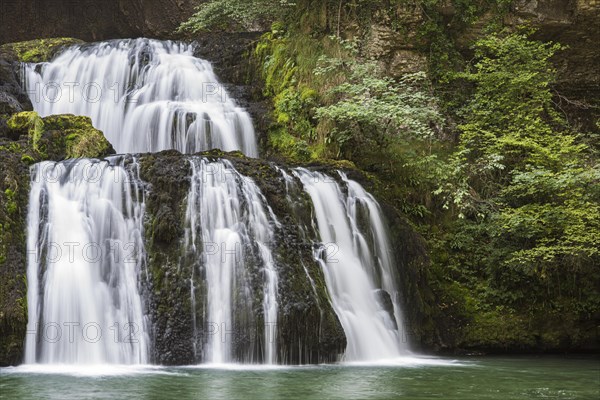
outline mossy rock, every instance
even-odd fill
[[[22,351],[25,335],[25,329],[27,321],[26,300],[26,283],[24,278],[26,273],[26,219],[29,188],[29,167],[27,163],[33,154],[28,139],[24,137],[18,141],[14,141],[0,137],[0,170],[2,174],[0,181],[0,366],[13,365],[20,363],[22,359]]]
[[[102,157],[116,153],[101,131],[93,127],[90,117],[78,116],[68,114],[54,115],[42,118],[33,110],[12,115],[7,121],[7,127],[12,132],[12,136],[27,135],[33,149],[41,159],[84,158],[95,158]],[[29,165],[33,161],[27,159]]]
[[[78,39],[72,38],[47,38],[7,44],[0,46],[0,53],[4,53],[17,61],[29,63],[37,63],[50,61],[60,50],[66,47],[79,44],[83,44],[84,42]]]
[[[7,120],[7,127],[12,131],[18,134],[27,134],[35,151],[40,151],[38,146],[44,130],[44,123],[41,117],[35,111],[26,111],[14,114]]]
[[[52,130],[57,130],[63,133],[65,141],[65,148],[66,158],[94,158],[106,156],[115,152],[110,142],[106,139],[101,131],[93,127],[90,117],[65,114],[63,115],[54,115],[43,118],[44,126],[47,131]]]

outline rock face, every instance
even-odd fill
[[[254,46],[261,34],[257,32],[247,33],[208,33],[197,36],[191,36],[187,38],[196,44],[194,56],[210,61],[216,73],[226,90],[232,98],[249,112],[252,118],[260,149],[265,149],[267,137],[266,132],[270,123],[269,117],[270,105],[270,100],[265,98],[262,93],[263,83],[259,73],[249,56],[253,51]]]
[[[414,2],[403,2],[403,4],[397,5],[394,11],[394,18],[387,13],[382,12],[375,15],[373,23],[367,32],[365,38],[364,55],[369,58],[377,59],[388,74],[394,77],[398,77],[404,74],[427,70],[427,57],[417,50],[421,41],[418,37],[419,28],[424,21],[420,7]]]
[[[570,0],[566,1],[552,0],[521,0],[516,2],[513,14],[510,22],[517,23],[527,22],[539,29],[535,36],[541,40],[558,42],[567,47],[555,56],[555,63],[558,69],[558,79],[556,88],[559,94],[557,101],[560,107],[565,110],[570,117],[570,122],[582,125],[583,129],[590,130],[599,128],[594,126],[600,118],[600,75],[598,71],[600,60],[600,0]]]
[[[183,243],[185,222],[186,199],[190,184],[191,166],[189,161],[192,156],[182,155],[174,150],[139,156],[141,179],[146,182],[146,245],[150,278],[145,291],[149,314],[152,321],[154,342],[153,361],[162,364],[188,364],[201,361],[199,354],[195,355],[193,320],[204,321],[202,296],[196,296],[195,317],[192,309],[190,279],[199,268],[197,253],[190,253]],[[253,179],[260,188],[281,224],[276,230],[273,255],[279,278],[279,311],[277,327],[278,361],[291,364],[335,361],[345,347],[345,336],[328,298],[321,269],[315,261],[312,252],[312,247],[303,236],[299,228],[310,221],[299,221],[310,216],[310,201],[305,197],[305,215],[298,215],[285,198],[285,183],[282,176],[273,165],[263,160],[247,158],[238,153],[225,154],[217,151],[200,154],[210,160],[228,159],[240,173]],[[257,325],[256,332],[237,332],[232,336],[234,354],[243,353],[253,337],[263,337],[263,327]],[[262,271],[252,263],[248,263],[246,272],[251,278],[253,293],[262,293]],[[202,346],[204,332],[199,329],[196,346]],[[260,297],[255,302],[260,306],[255,307],[259,313],[263,301]],[[315,282],[314,289],[307,277],[307,270]],[[201,279],[196,284],[200,290],[203,284]]]
[[[14,54],[8,55],[4,48],[0,47],[0,116],[7,116],[13,113],[24,111],[32,110],[32,106],[27,95],[21,86],[19,80],[17,73],[18,69],[18,60],[15,59]]]
[[[195,2],[191,0],[107,0],[102,2],[91,0],[76,1],[72,0],[53,2],[37,0],[3,0],[0,4],[0,44],[40,38],[72,36],[87,41],[97,41],[107,39],[144,36],[160,38],[171,37],[178,25],[192,14]]]

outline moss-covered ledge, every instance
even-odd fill
[[[15,139],[23,136],[27,136],[29,144],[35,154],[30,154],[32,161],[36,159],[47,159],[58,160],[72,158],[92,158],[103,157],[116,152],[100,130],[94,128],[89,117],[68,114],[54,115],[42,118],[35,111],[27,111],[14,114],[6,121],[8,131],[6,135]]]
[[[10,43],[0,46],[0,56],[9,60],[30,63],[37,63],[50,61],[59,51],[66,47],[85,43],[77,38],[46,38],[14,43]]]

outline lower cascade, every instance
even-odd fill
[[[189,341],[195,362],[215,364],[238,363],[301,363],[304,344],[321,340],[322,329],[332,330],[332,322],[323,321],[326,306],[336,314],[346,340],[346,350],[336,358],[343,361],[373,361],[398,357],[410,352],[403,338],[403,324],[397,274],[381,211],[377,201],[358,184],[339,171],[337,179],[302,167],[287,171],[270,165],[271,172],[285,193],[281,200],[293,214],[307,206],[305,216],[278,218],[256,181],[242,174],[230,160],[187,156],[189,191],[182,206],[184,231],[179,243],[183,255],[176,275],[189,266],[192,276],[167,278],[189,282],[180,291],[189,295],[176,301],[192,305],[188,323],[194,328]],[[154,337],[152,303],[153,271],[149,271],[144,228],[150,222],[145,214],[145,191],[154,189],[140,178],[140,161],[131,156],[117,156],[102,160],[84,159],[33,165],[28,220],[28,300],[29,318],[26,351],[26,363],[103,364],[146,364],[157,359],[153,344],[160,338]],[[299,286],[314,302],[306,303],[294,293],[283,293]],[[297,232],[304,244],[286,243],[284,232]],[[295,249],[309,252],[295,262],[284,253]],[[306,307],[316,307],[317,320],[304,319],[311,311]],[[293,285],[281,279],[295,279]],[[320,286],[328,293],[319,295]]]
[[[120,158],[112,158],[104,161],[82,159],[58,163],[42,162],[32,167],[32,174],[28,222],[28,316],[25,363],[101,364],[105,363],[144,364],[149,362],[149,342],[148,327],[138,288],[144,264],[144,249],[142,237],[143,200],[135,189],[135,178],[124,167]]]

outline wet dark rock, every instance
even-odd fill
[[[18,112],[32,110],[32,105],[27,95],[21,86],[18,75],[19,65],[18,61],[9,57],[6,53],[0,50],[0,119],[6,119],[10,114]]]
[[[394,306],[390,294],[386,291],[382,289],[376,289],[375,294],[376,300],[379,307],[383,312],[387,313],[391,321],[393,321],[395,325],[394,310]],[[394,329],[397,329],[398,327],[394,325]]]

